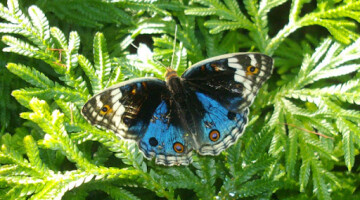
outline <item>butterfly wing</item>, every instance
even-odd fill
[[[125,139],[130,139],[139,140],[143,135],[147,129],[151,118],[154,112],[162,100],[162,95],[166,94],[167,91],[165,82],[155,78],[139,78],[123,82],[113,86],[95,95],[83,106],[82,113],[83,115],[91,124],[99,126],[103,128],[111,130]]]
[[[233,112],[240,112],[251,105],[259,89],[262,85],[270,76],[272,72],[273,61],[272,58],[266,55],[258,53],[234,53],[219,56],[202,61],[197,63],[187,70],[186,70],[182,76],[185,85],[193,90],[202,92],[210,96],[221,103],[224,107]]]
[[[236,142],[238,138],[242,135],[248,121],[247,116],[249,112],[248,108],[243,109],[240,113],[236,113],[232,112],[227,109],[216,100],[205,94],[200,92],[196,92],[196,95],[200,102],[202,103],[204,110],[203,118],[201,120],[201,126],[202,132],[201,137],[198,136],[199,149],[197,149],[198,153],[202,155],[217,155],[221,152],[229,147]]]
[[[171,111],[168,91],[164,82],[154,78],[140,78],[120,83],[109,88],[95,95],[83,106],[82,113],[85,118],[92,124],[111,130],[122,137],[122,138],[136,140],[145,157],[149,159],[156,156],[156,163],[167,165],[186,165],[192,162],[191,154],[192,148],[178,119],[174,112]]]
[[[215,57],[197,63],[183,73],[182,79],[185,86],[189,90],[194,91],[203,108],[203,112],[200,124],[202,130],[197,135],[198,146],[196,150],[202,155],[217,155],[237,141],[242,134],[248,121],[247,116],[249,112],[248,108],[252,103],[259,89],[262,85],[270,76],[272,71],[273,61],[271,57],[257,53],[234,53]]]
[[[169,102],[164,100],[160,104],[156,109],[153,115],[147,130],[144,135],[144,137],[140,139],[139,143],[139,147],[148,159],[155,157],[155,161],[157,164],[161,164],[169,166],[176,165],[187,165],[192,162],[191,152],[193,150],[188,138],[186,132],[179,122],[178,116],[172,114]]]

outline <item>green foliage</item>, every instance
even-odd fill
[[[360,121],[360,40],[358,31],[360,19],[360,1],[350,0],[325,1],[295,0],[245,0],[240,3],[234,0],[154,1],[141,0],[111,1],[90,0],[26,1],[9,0],[0,4],[0,31],[2,38],[0,60],[0,144],[0,196],[5,199],[155,199],[159,198],[176,199],[358,199],[360,194],[356,189],[360,186],[359,171]],[[251,109],[250,122],[243,137],[234,145],[217,157],[195,155],[193,164],[186,167],[162,167],[144,159],[136,144],[116,137],[113,133],[91,126],[80,114],[81,107],[91,95],[109,86],[133,77],[152,76],[162,78],[166,67],[172,64],[180,74],[193,63],[208,57],[236,51],[260,51],[275,58],[275,68],[272,77],[260,91]],[[137,49],[132,48],[132,44],[137,44]]]

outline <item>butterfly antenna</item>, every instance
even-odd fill
[[[130,45],[137,49],[140,47],[136,46],[132,41],[130,44]]]
[[[177,25],[175,25],[175,32],[174,37],[173,48],[173,52],[171,61],[170,68],[173,68],[173,62],[175,55],[176,46],[177,32]]]

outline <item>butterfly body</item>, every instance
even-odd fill
[[[233,53],[211,58],[198,63],[186,70],[180,78],[174,70],[168,69],[164,81],[153,78],[138,78],[115,85],[95,95],[83,106],[82,113],[89,122],[104,128],[111,130],[123,138],[137,141],[140,149],[148,159],[155,157],[156,163],[166,165],[186,165],[192,162],[191,154],[194,149],[201,155],[217,155],[237,141],[244,131],[247,121],[248,109],[261,85],[268,79],[271,73],[273,63],[271,58],[265,55],[256,53]]]

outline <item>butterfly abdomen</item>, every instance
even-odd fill
[[[193,133],[197,131],[198,124],[196,123],[201,116],[198,111],[201,110],[202,105],[201,104],[196,97],[194,92],[191,91],[184,87],[183,82],[179,76],[177,76],[176,71],[172,70],[173,69],[168,69],[165,76],[166,78],[166,85],[170,93],[170,107],[172,111],[171,120],[176,124],[180,124],[188,133]]]

